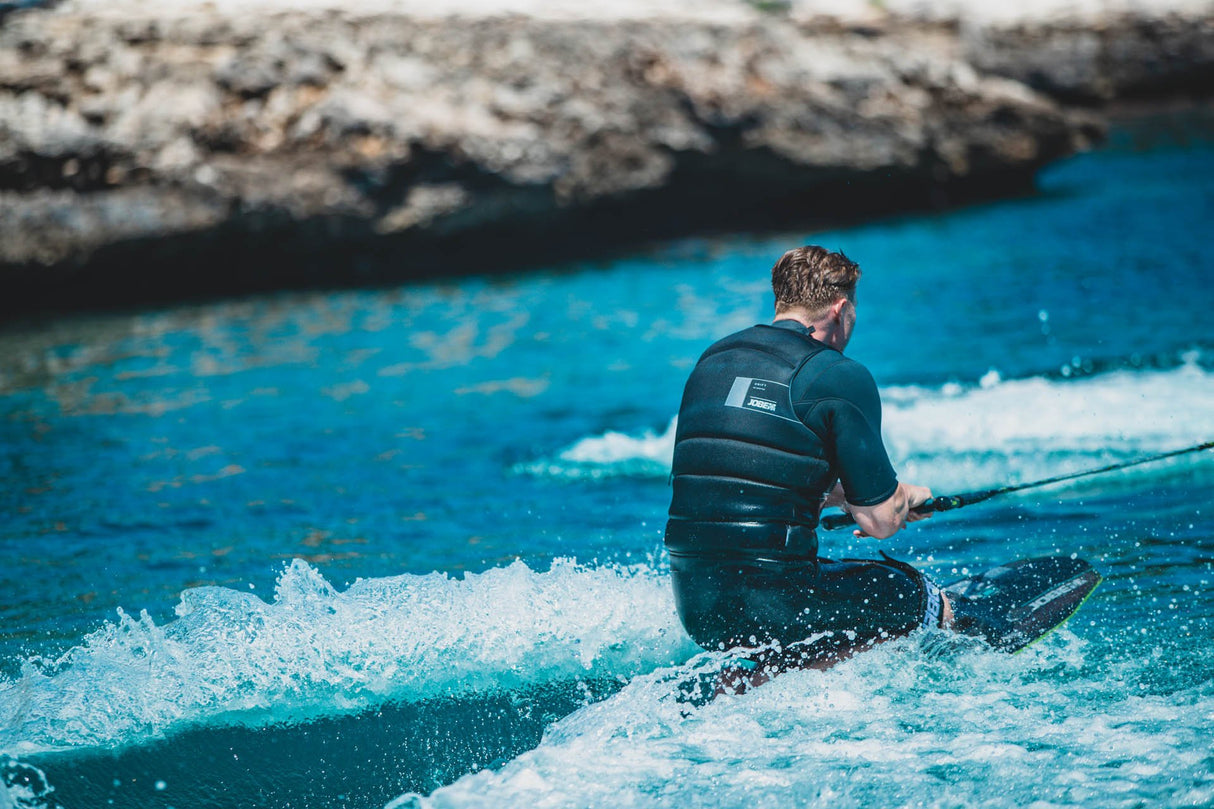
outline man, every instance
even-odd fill
[[[938,587],[912,567],[883,555],[881,561],[820,558],[815,530],[823,506],[841,506],[857,520],[857,536],[888,538],[909,522],[926,517],[912,510],[932,497],[928,488],[898,483],[880,435],[881,404],[875,382],[865,367],[843,355],[856,323],[856,286],[861,269],[844,255],[810,245],[786,252],[771,270],[776,312],[772,325],[757,325],[718,341],[703,354],[687,381],[679,414],[672,471],[673,492],[665,538],[670,555],[675,598],[680,618],[692,638],[704,648],[764,647],[753,684],[786,667],[827,666],[859,650],[925,626],[948,625],[952,614]]]

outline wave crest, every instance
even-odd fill
[[[0,752],[16,755],[94,746],[115,747],[159,736],[178,728],[201,723],[253,725],[303,721],[326,715],[356,711],[391,700],[420,700],[442,695],[513,688],[571,677],[628,677],[690,656],[695,650],[678,625],[668,580],[648,567],[584,567],[570,560],[556,560],[549,571],[534,571],[521,562],[456,579],[440,573],[359,580],[341,592],[305,562],[296,559],[280,574],[272,603],[227,587],[204,587],[183,592],[177,619],[158,626],[145,612],[136,618],[123,612],[57,661],[27,660],[19,677],[0,685]]]

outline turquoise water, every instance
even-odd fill
[[[760,689],[697,708],[679,699],[681,687],[720,660],[698,652],[677,625],[661,543],[674,417],[686,372],[709,341],[770,316],[766,271],[784,248],[811,240],[844,250],[864,266],[853,355],[869,366],[883,390],[886,441],[903,478],[945,493],[1024,482],[1214,439],[1214,263],[1207,240],[1214,214],[1214,138],[1155,124],[1117,130],[1109,146],[1047,168],[1035,196],[940,214],[911,216],[825,233],[681,241],[621,260],[378,291],[293,294],[137,313],[92,316],[0,335],[0,776],[0,806],[545,806],[1189,806],[1214,804],[1213,526],[1214,458],[1208,452],[1001,499],[923,522],[880,546],[945,580],[1009,558],[1058,553],[1087,557],[1107,578],[1073,622],[1024,654],[1011,657],[930,633],[896,642],[825,672],[793,672]],[[840,532],[822,537],[831,553],[875,553],[875,545]]]

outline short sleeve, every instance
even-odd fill
[[[793,379],[794,408],[803,421],[821,440],[832,470],[841,482],[848,504],[870,506],[883,502],[895,493],[898,483],[896,474],[890,462],[881,437],[881,404],[878,389],[870,373],[860,364],[833,352],[821,362],[810,362]]]

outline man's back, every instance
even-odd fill
[[[843,255],[812,246],[787,252],[772,270],[778,317],[772,325],[758,325],[721,339],[705,351],[688,378],[680,408],[672,470],[672,497],[666,533],[676,605],[686,630],[705,648],[795,644],[811,660],[830,659],[940,621],[939,590],[911,567],[889,559],[836,561],[820,557],[815,529],[824,502],[847,506],[875,535],[889,536],[908,519],[908,509],[931,495],[926,489],[899,484],[881,441],[880,398],[869,371],[843,354],[855,323],[855,285],[860,269]]]

